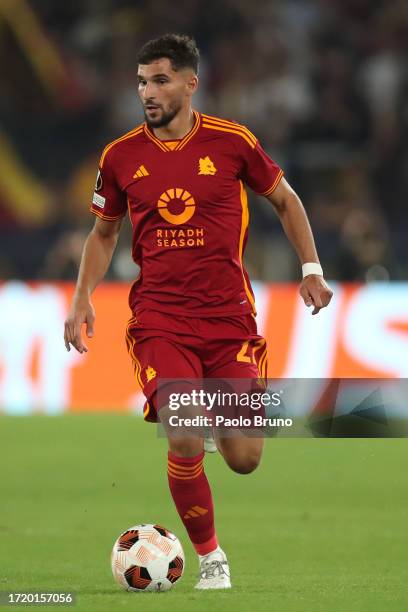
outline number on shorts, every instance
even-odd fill
[[[255,363],[255,360],[253,355],[253,351],[252,350],[252,355],[250,356],[246,354],[248,350],[250,340],[243,342],[241,349],[237,354],[236,358],[238,362]]]

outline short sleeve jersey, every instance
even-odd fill
[[[254,295],[242,261],[247,239],[249,216],[245,184],[259,194],[267,196],[275,190],[284,172],[265,152],[256,138],[246,127],[231,121],[194,112],[194,126],[183,139],[176,141],[160,141],[145,123],[108,145],[101,156],[96,188],[91,209],[94,214],[105,220],[117,220],[128,213],[133,229],[132,257],[140,268],[140,273],[132,287],[129,301],[134,314],[140,309],[150,309],[187,316],[199,317],[240,315],[255,312]]]

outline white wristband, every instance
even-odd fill
[[[313,274],[323,276],[323,271],[321,265],[317,263],[313,262],[314,263],[304,263],[302,266],[302,270],[303,278],[304,278],[309,275]]]

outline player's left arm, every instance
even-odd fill
[[[319,260],[311,227],[305,210],[299,197],[283,177],[273,192],[267,196],[279,217],[286,235],[296,251],[301,263],[319,263]],[[300,294],[307,306],[315,306],[312,315],[316,314],[330,303],[333,293],[321,274],[309,274],[303,278],[300,288]]]

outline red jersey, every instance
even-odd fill
[[[254,296],[243,263],[243,255],[247,238],[249,216],[245,183],[258,194],[269,195],[274,191],[284,173],[277,164],[266,154],[253,134],[241,124],[194,112],[195,121],[191,130],[183,139],[176,141],[160,141],[145,123],[106,146],[101,157],[96,189],[91,209],[93,213],[105,220],[117,220],[128,212],[133,229],[132,255],[141,272],[132,287],[129,302],[133,312],[143,308],[194,317],[240,315],[255,312]]]

